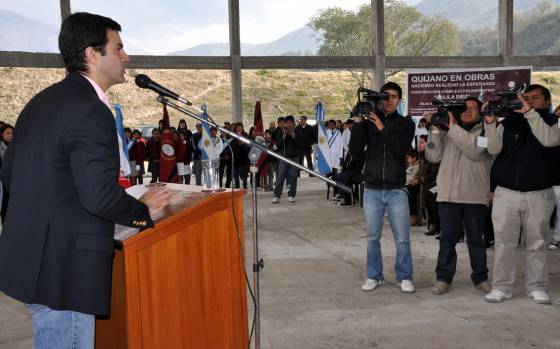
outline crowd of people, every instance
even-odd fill
[[[433,293],[439,295],[449,291],[455,275],[457,261],[456,244],[466,240],[472,269],[471,280],[476,287],[485,293],[488,302],[498,302],[510,297],[514,274],[513,254],[519,242],[524,240],[527,251],[527,293],[538,303],[548,303],[545,249],[558,249],[560,245],[560,229],[557,216],[552,214],[554,206],[559,207],[560,163],[560,132],[553,125],[558,123],[559,107],[553,115],[549,90],[540,85],[529,85],[521,99],[523,108],[502,119],[484,112],[486,106],[474,96],[464,99],[465,110],[457,115],[449,114],[448,124],[433,123],[427,114],[415,125],[412,119],[398,114],[397,107],[403,96],[399,85],[389,82],[381,90],[389,94],[389,100],[379,102],[378,114],[362,115],[354,112],[348,121],[326,120],[325,127],[333,179],[350,187],[360,184],[364,186],[362,201],[367,228],[367,277],[361,289],[370,291],[384,282],[380,240],[384,215],[388,216],[395,239],[396,249],[395,274],[403,292],[414,292],[410,228],[418,223],[419,218],[427,218],[427,235],[440,239]],[[272,193],[272,204],[279,203],[285,184],[289,203],[295,202],[299,170],[270,156],[264,156],[257,162],[258,174],[249,180],[249,146],[213,129],[210,136],[220,156],[219,182],[227,187],[244,188],[254,185]],[[264,132],[264,145],[285,157],[314,169],[313,148],[318,138],[317,126],[307,125],[307,116],[301,115],[297,127],[294,116],[288,115],[271,122]],[[179,182],[188,184],[193,173],[199,186],[201,173],[200,156],[202,127],[198,123],[193,133],[188,128],[184,119],[174,129],[177,159],[185,169]],[[161,150],[160,129],[154,129],[145,147],[138,141],[130,148],[131,167],[136,167],[136,182],[141,183],[144,159],[148,160],[153,182],[158,180],[158,163]],[[247,134],[242,124],[226,122],[223,127],[253,140],[258,136],[253,126]],[[493,284],[489,282],[486,249],[494,245],[496,250]],[[335,190],[334,201],[339,207],[354,205],[351,194]],[[127,137],[138,139],[140,132],[127,130]],[[554,234],[549,238],[552,225]]]
[[[459,115],[450,115],[450,125],[432,125],[429,115],[425,115],[407,134],[401,134],[399,141],[412,138],[411,142],[395,145],[389,140],[391,154],[403,152],[404,156],[396,161],[394,170],[385,155],[377,155],[369,163],[383,163],[383,177],[381,181],[384,188],[401,188],[400,178],[390,184],[390,176],[403,170],[409,220],[411,227],[418,223],[420,215],[428,220],[426,234],[440,240],[437,274],[438,281],[433,292],[439,294],[447,292],[452,281],[456,263],[455,244],[467,240],[473,273],[473,282],[486,291],[490,291],[487,277],[485,249],[495,244],[492,212],[494,193],[499,184],[490,173],[500,153],[478,143],[492,141],[484,135],[490,124],[483,122],[481,101],[472,96],[464,101],[467,109]],[[272,203],[279,203],[285,183],[289,202],[295,202],[299,170],[270,156],[263,156],[257,163],[258,171],[254,179],[249,177],[249,146],[213,128],[210,135],[219,158],[219,187],[247,188],[253,185],[273,193]],[[348,121],[330,120],[325,123],[331,159],[332,171],[328,176],[350,187],[361,183],[368,189],[368,170],[364,167],[369,149],[380,148],[379,144],[368,145],[365,151],[350,151],[353,143],[359,142],[357,134],[374,121],[364,124],[363,116],[354,112]],[[308,125],[306,115],[300,116],[297,127],[293,116],[289,115],[270,122],[269,128],[264,130],[264,145],[273,151],[303,165],[304,161],[310,170],[314,170],[313,146],[317,141],[317,126]],[[191,184],[191,175],[195,176],[195,185],[201,185],[201,152],[202,124],[197,124],[194,132],[189,131],[185,120],[180,120],[176,128],[172,128],[179,171],[179,183]],[[132,172],[130,177],[133,184],[142,182],[145,159],[153,182],[160,180],[159,171],[162,125],[160,121],[160,127],[153,129],[151,138],[145,143],[140,141],[140,130],[125,129],[127,139],[135,140],[129,151]],[[550,109],[550,91],[541,85],[530,85],[524,96],[541,93],[541,100],[526,97],[528,105],[543,114]],[[253,126],[246,134],[243,124],[226,122],[222,127],[254,140],[257,135]],[[335,190],[333,199],[338,206],[345,207],[353,205],[351,194]],[[558,249],[560,245],[560,229],[556,223],[553,237],[548,240],[547,249]],[[399,86],[393,86],[398,102],[402,97]],[[373,134],[362,137],[388,141]],[[363,204],[368,201],[368,190],[364,190]],[[555,185],[554,190],[557,198],[559,189]],[[554,162],[555,154],[546,164]],[[509,188],[517,188],[509,183]],[[402,117],[410,122],[410,118]]]

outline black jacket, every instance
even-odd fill
[[[299,130],[302,136],[302,151],[309,150],[310,150],[312,145],[317,142],[316,141],[317,137],[316,133],[314,129],[311,125],[307,125],[305,128],[300,125],[298,125],[295,129]]]
[[[552,148],[547,148],[542,145],[533,134],[529,124],[523,115],[516,113],[504,119],[500,124],[504,127],[502,149],[493,164],[491,171],[491,179],[496,185],[513,190],[525,192],[547,189],[558,183],[558,147]],[[537,110],[545,122],[550,126],[557,122],[557,117],[544,110]]]
[[[118,184],[119,158],[115,121],[111,112],[99,98],[90,83],[80,74],[71,73],[62,81],[49,87],[34,97],[21,112],[15,127],[15,137],[8,150],[2,169],[1,180],[10,192],[7,216],[0,238],[0,289],[8,295],[25,303],[39,303],[57,310],[71,310],[91,314],[107,314],[109,310],[115,223],[142,228],[153,225],[146,206],[126,193]]]
[[[299,157],[302,151],[303,137],[301,131],[295,128],[294,131],[295,136],[288,135],[284,136],[282,132],[279,133],[276,139],[277,152],[282,155],[286,157],[291,158]]]
[[[234,157],[233,162],[234,166],[249,166],[250,162],[248,156],[250,150],[250,146],[244,142],[236,139],[235,139],[230,143],[234,153]],[[242,132],[241,136],[248,138],[248,134],[246,132]]]
[[[191,138],[192,152],[192,160],[201,160],[201,149],[199,148],[199,144],[202,137],[201,133],[196,132],[194,133],[193,133]]]
[[[367,120],[353,125],[350,143],[349,150],[357,159],[359,153],[364,151],[367,145],[366,155],[365,174],[364,182],[366,187],[376,189],[389,189],[404,188],[406,181],[406,173],[405,156],[414,136],[415,128],[414,122],[409,119],[404,117],[396,112],[380,117],[385,126],[381,133],[371,121]]]

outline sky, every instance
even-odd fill
[[[123,37],[133,44],[152,54],[163,54],[181,50],[205,43],[228,42],[229,35],[227,13],[228,0],[208,0],[204,2],[187,0],[71,0],[72,12],[87,11],[111,17],[121,24]],[[279,1],[265,0],[240,0],[240,25],[242,42],[253,44],[271,42],[286,34],[303,26],[321,9],[336,6],[355,11],[359,6],[369,2],[365,0],[283,0]],[[53,25],[58,27],[60,22],[59,0],[0,0],[0,9],[11,10],[29,18]],[[405,0],[412,6],[422,0]]]

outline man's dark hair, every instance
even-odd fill
[[[531,92],[539,89],[544,97],[545,101],[550,102],[551,100],[551,94],[549,89],[539,84],[531,84],[525,89],[524,93],[526,93]]]
[[[304,115],[300,115],[300,119],[303,118],[305,120],[307,120],[307,117]]]
[[[285,118],[285,122],[289,122],[290,121],[294,123],[295,123],[295,119],[294,118],[292,115],[287,115]]]
[[[483,103],[477,98],[473,96],[468,96],[470,97],[465,98],[464,102],[466,103],[468,101],[475,101],[477,103],[479,111],[481,110],[482,106]]]
[[[91,46],[95,50],[104,55],[106,54],[105,48],[108,42],[107,30],[121,31],[121,26],[112,19],[98,15],[82,12],[78,12],[69,16],[63,21],[58,39],[59,49],[68,72],[84,72],[88,69],[86,64],[85,55],[86,48]]]
[[[124,130],[125,133],[128,132],[131,134],[132,134],[132,132],[131,128],[127,127],[125,127]]]
[[[426,141],[427,143],[428,139],[428,135],[421,135],[418,137]]]
[[[411,150],[407,151],[406,155],[416,159],[420,158],[419,157],[419,153],[418,151],[414,149],[409,149]]]
[[[381,92],[384,92],[388,90],[393,90],[397,91],[399,99],[402,99],[402,90],[400,86],[397,83],[393,82],[386,82],[381,88]]]
[[[282,121],[285,122],[286,120],[286,118],[282,116],[281,116],[279,117],[278,117],[277,121],[278,123]]]
[[[344,123],[348,125],[349,125],[354,123],[355,122],[351,119],[349,119]]]
[[[267,134],[272,134],[272,131],[269,129],[265,129],[264,133],[266,134],[269,133]]]
[[[327,121],[327,125],[333,123],[336,125],[336,121],[333,119],[331,119]]]

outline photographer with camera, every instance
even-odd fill
[[[513,110],[503,113],[505,117],[499,124],[495,115],[485,115],[485,126],[489,153],[497,155],[492,168],[491,177],[497,186],[494,194],[492,218],[495,236],[495,253],[492,291],[485,297],[488,302],[497,303],[512,297],[512,291],[515,280],[516,253],[519,237],[519,231],[523,231],[526,248],[525,269],[525,286],[528,294],[536,303],[549,304],[551,299],[546,292],[548,281],[546,246],[550,230],[549,224],[554,205],[554,193],[552,187],[558,184],[559,176],[557,165],[558,148],[551,148],[560,145],[560,131],[557,118],[548,111],[551,97],[549,90],[540,85],[529,85],[522,97],[518,95],[518,101],[500,102],[502,108],[490,108],[495,109]],[[519,109],[512,109],[516,103]]]
[[[349,151],[354,159],[360,159],[359,155],[365,151],[366,163],[364,173],[365,186],[363,200],[363,207],[367,228],[367,277],[361,289],[370,292],[384,282],[382,257],[380,241],[385,211],[387,212],[396,245],[395,275],[402,291],[408,293],[414,292],[415,288],[412,282],[413,267],[411,254],[408,198],[405,186],[406,179],[405,170],[405,154],[414,138],[415,123],[396,112],[402,96],[401,86],[393,82],[388,82],[382,86],[380,95],[370,90],[368,101],[358,103],[357,108],[359,113],[366,116],[367,120],[354,125],[350,142]]]
[[[455,249],[463,223],[465,229],[472,273],[471,279],[475,287],[486,293],[492,291],[488,280],[486,246],[483,238],[485,219],[488,207],[490,184],[491,155],[480,143],[480,137],[483,130],[480,113],[482,103],[474,97],[469,97],[460,103],[443,104],[440,108],[447,112],[444,119],[440,111],[431,117],[432,127],[426,152],[426,159],[433,163],[440,163],[439,172],[437,176],[437,198],[441,228],[439,250],[436,271],[437,282],[432,290],[433,294],[439,295],[448,293],[456,271],[457,257]],[[438,122],[442,119],[448,120],[448,125],[442,125]],[[447,130],[442,130],[446,126]]]

